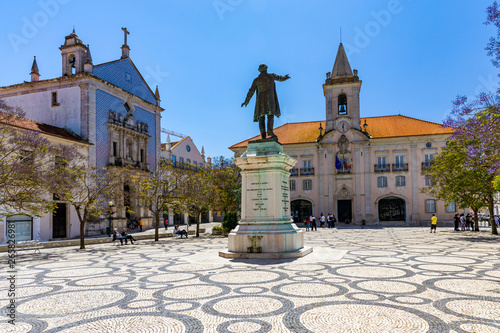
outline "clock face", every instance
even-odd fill
[[[340,121],[337,125],[336,128],[339,132],[344,133],[348,131],[350,127],[348,122],[344,121]]]

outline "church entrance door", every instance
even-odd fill
[[[352,201],[350,200],[338,200],[337,202],[338,208],[338,212],[337,217],[338,215],[338,221],[341,222],[350,223],[352,220]]]
[[[400,198],[393,197],[389,197],[380,200],[378,204],[379,218],[380,221],[405,221],[406,217],[406,205],[404,200]]]
[[[53,229],[52,238],[65,238],[67,237],[66,230],[67,221],[66,217],[67,207],[66,203],[57,203],[57,207],[55,211],[52,216],[52,227]]]
[[[312,216],[312,205],[309,201],[303,200],[295,200],[291,202],[292,217],[293,216],[294,223],[303,222],[304,222],[305,218],[310,216],[311,214]]]

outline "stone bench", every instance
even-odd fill
[[[16,243],[15,251],[18,252],[16,251],[34,250],[34,254],[38,252],[40,254],[41,254],[40,249],[43,248],[43,247],[38,240],[29,240],[27,241],[21,241]]]

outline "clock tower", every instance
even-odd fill
[[[361,130],[360,121],[359,95],[362,81],[359,80],[356,69],[352,71],[342,43],[340,43],[332,72],[326,74],[327,77],[323,86],[326,103],[326,133],[334,129],[344,133],[351,128]]]

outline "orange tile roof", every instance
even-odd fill
[[[63,128],[58,127],[39,122],[32,120],[20,117],[6,114],[7,113],[0,112],[0,123],[6,124],[11,126],[33,131],[48,135],[54,136],[73,141],[89,144],[89,143],[81,138],[77,135]]]
[[[426,135],[441,134],[453,134],[453,128],[445,128],[440,124],[401,115],[393,115],[391,116],[385,116],[361,118],[361,124],[363,125],[366,119],[367,126],[366,130],[372,139]],[[310,122],[287,123],[274,129],[274,133],[278,136],[280,143],[284,145],[289,144],[311,143],[315,142],[319,135],[319,130],[320,124],[324,129],[326,121],[312,121]],[[259,135],[233,145],[228,148],[243,148],[247,146],[248,141],[260,139]]]

